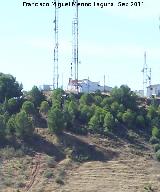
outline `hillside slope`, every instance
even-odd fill
[[[136,192],[155,191],[157,192],[160,187],[160,163],[155,160],[153,151],[150,145],[144,138],[134,133],[128,133],[130,139],[116,137],[116,136],[109,138],[101,138],[98,136],[79,136],[69,133],[65,133],[58,139],[54,136],[48,133],[46,129],[37,129],[37,136],[29,145],[33,150],[33,154],[25,154],[24,156],[5,159],[1,161],[0,180],[0,191],[5,192],[24,191],[43,192],[98,192],[96,191],[103,192]],[[73,160],[70,159],[71,155]]]
[[[160,179],[160,174],[159,172],[160,164],[152,158],[152,150],[149,144],[142,139],[144,138],[136,137],[138,138],[133,138],[134,144],[124,140],[120,139],[116,141],[105,139],[98,139],[97,143],[98,143],[97,147],[104,148],[113,152],[112,154],[115,154],[111,160],[105,161],[97,161],[87,162],[82,164],[76,169],[69,172],[67,178],[66,185],[63,186],[61,191],[66,192],[72,191],[79,192],[85,191],[88,192],[94,192],[98,191],[103,192],[109,191],[110,192],[134,192],[155,191],[159,191],[160,185],[159,181]],[[56,192],[60,191],[58,188]]]

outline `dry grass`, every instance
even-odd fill
[[[46,129],[38,129],[38,138],[41,143],[36,143],[37,147],[34,147],[35,153],[31,155],[25,154],[21,156],[16,156],[12,157],[11,151],[6,148],[8,152],[8,158],[4,158],[0,167],[0,191],[5,192],[29,191],[38,192],[84,192],[132,192],[157,192],[160,187],[160,176],[159,172],[160,168],[160,163],[153,159],[152,154],[153,152],[149,144],[136,135],[132,135],[132,139],[136,138],[134,142],[130,142],[126,140],[118,138],[102,138],[90,136],[87,137],[83,136],[78,136],[66,133],[61,138],[57,138],[49,133],[48,133]],[[81,162],[77,162],[72,160],[73,155],[85,155],[88,153],[88,158]],[[5,154],[5,148],[0,153],[1,154]]]

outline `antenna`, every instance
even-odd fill
[[[72,62],[71,65],[71,79],[73,77],[72,70]]]
[[[143,74],[143,88],[144,96],[147,96],[147,88],[148,84],[151,90],[151,67],[148,75],[148,70],[149,70],[147,65],[146,58],[146,51],[144,54],[144,65],[142,70]]]
[[[87,86],[88,84],[88,94],[89,92],[89,85],[90,87],[89,82],[89,75],[88,77],[88,81],[87,79],[88,83]]]
[[[104,74],[104,76],[104,93],[105,91],[105,84],[106,78]]]
[[[63,88],[63,72],[62,74],[62,90]]]
[[[55,10],[55,17],[54,22],[55,26],[54,30],[55,40],[54,55],[54,62],[53,77],[53,89],[58,88],[58,82],[59,78],[58,69],[58,45],[59,47],[58,40],[58,6],[59,0],[54,0]]]
[[[72,57],[74,66],[75,74],[75,83],[76,81],[75,85],[78,93],[78,74],[79,76],[78,71],[79,69],[78,68],[79,60],[78,55],[79,54],[78,50],[79,52],[78,47],[78,0],[73,0],[74,6],[74,10],[75,8],[74,13],[75,11],[72,23],[72,39],[73,37],[72,42]]]

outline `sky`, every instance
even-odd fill
[[[91,3],[92,7],[79,7],[79,79],[86,79],[88,78],[92,81],[100,81],[100,84],[103,85],[104,74],[106,78],[106,84],[113,87],[124,84],[129,86],[133,90],[138,90],[143,88],[143,77],[142,70],[144,62],[144,52],[146,51],[148,67],[152,69],[152,84],[160,84],[160,78],[159,74],[160,68],[160,32],[159,28],[160,22],[160,0],[147,0],[139,1],[141,6],[131,6],[132,1],[124,0],[121,2],[127,2],[129,6],[118,6],[118,0],[79,0],[79,2],[87,2]],[[1,1],[0,6],[0,72],[13,75],[19,83],[23,84],[24,90],[30,90],[34,85],[39,86],[45,84],[52,84],[53,77],[54,51],[55,42],[54,41],[54,7],[51,0],[39,0],[31,1],[13,0],[11,1]],[[71,76],[70,67],[72,60],[72,21],[74,16],[73,7],[61,7],[59,10],[59,85],[66,89],[69,77]],[[50,3],[50,7],[34,6],[29,7],[23,6],[23,2],[32,3]],[[104,3],[108,2],[113,3],[113,6],[106,6],[102,8],[99,6],[93,6],[94,2]],[[70,2],[63,0],[59,0],[59,2]]]

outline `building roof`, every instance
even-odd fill
[[[151,88],[156,87],[160,86],[160,84],[153,84],[155,85],[151,85],[146,88],[148,88],[153,87]]]

